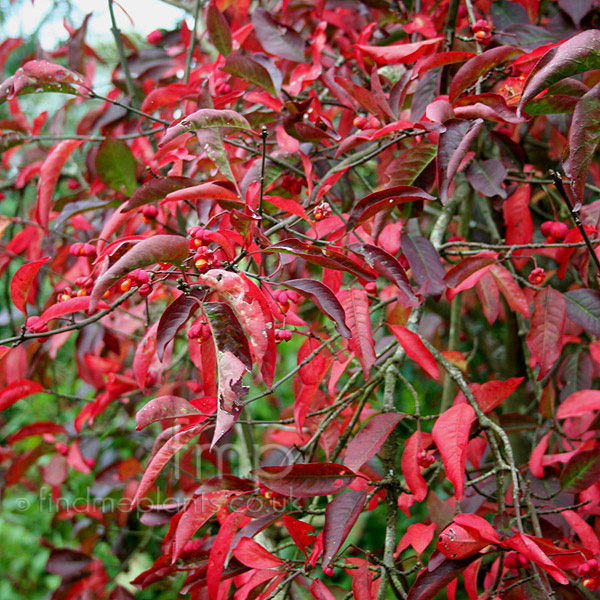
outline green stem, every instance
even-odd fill
[[[200,0],[195,0],[194,13],[194,21],[193,28],[191,34],[191,38],[186,59],[185,73],[184,78],[184,83],[188,86],[190,77],[192,58],[193,60],[193,54],[195,47],[197,28],[199,16]]]
[[[119,57],[123,72],[128,93],[131,99],[132,104],[137,104],[135,89],[130,71],[121,37],[121,33],[117,25],[115,15],[114,13],[113,0],[108,0],[108,5],[111,22],[111,31],[114,37]]]

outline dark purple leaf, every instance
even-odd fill
[[[466,155],[473,141],[477,136],[483,124],[483,119],[478,119],[472,122],[456,119],[452,119],[445,122],[446,131],[440,133],[439,138],[436,166],[441,203],[445,205],[448,200],[448,192],[450,183],[453,179],[463,159]]]
[[[416,187],[401,185],[375,192],[364,197],[354,206],[349,215],[347,223],[346,230],[350,231],[379,212],[401,204],[417,201],[434,200],[435,198],[421,189]]]
[[[180,327],[188,320],[192,312],[206,296],[206,291],[198,290],[194,290],[188,295],[182,294],[171,303],[162,314],[159,321],[157,331],[156,351],[158,357],[161,362],[163,361],[165,347],[175,336]]]
[[[523,50],[531,51],[541,46],[558,43],[559,39],[554,33],[547,28],[535,26],[528,23],[514,23],[501,30],[497,27],[493,39],[493,43],[500,45],[509,45],[517,46]]]
[[[275,96],[277,93],[270,75],[266,68],[256,61],[248,57],[235,53],[229,55],[226,60],[223,70],[227,73],[263,88]]]
[[[331,502],[327,505],[325,515],[325,520],[323,532],[323,552],[322,567],[326,568],[334,558],[351,531],[362,511],[367,493],[364,489],[363,491],[350,491],[339,495]]]
[[[96,281],[90,297],[89,312],[93,312],[102,296],[113,284],[133,270],[151,265],[161,261],[179,265],[189,257],[189,248],[188,241],[185,237],[176,235],[163,235],[159,234],[143,240],[139,242],[129,250],[119,259]]]
[[[457,72],[452,78],[449,95],[452,104],[463,91],[475,84],[478,79],[506,61],[518,55],[523,53],[523,51],[513,46],[499,46],[485,51],[481,54],[474,57],[467,61]]]
[[[506,190],[501,186],[507,174],[507,170],[499,159],[490,159],[482,162],[476,160],[472,161],[466,172],[466,176],[468,180],[475,189],[482,194],[489,197],[498,196],[505,200],[507,196]]]
[[[579,289],[566,292],[564,296],[567,303],[567,315],[570,319],[590,333],[595,336],[600,336],[600,291],[589,289]]]
[[[372,458],[377,452],[389,435],[404,416],[399,413],[383,413],[375,416],[357,433],[349,444],[345,452],[343,460],[344,465],[355,471]]]
[[[579,28],[581,21],[593,7],[595,3],[594,0],[558,0],[558,3],[561,9],[568,14],[577,28]]]
[[[122,211],[126,211],[134,209],[152,202],[161,201],[170,193],[181,189],[198,185],[198,181],[187,177],[170,176],[161,178],[154,178],[139,187],[122,207]]]
[[[252,11],[252,21],[256,35],[262,46],[268,53],[295,62],[304,62],[304,55],[305,43],[301,36],[293,29],[278,22],[263,8],[257,7]]]
[[[75,550],[67,549],[58,549],[54,548],[51,552],[46,565],[46,571],[53,574],[59,575],[66,578],[79,574],[92,562],[92,558],[86,554]]]
[[[247,394],[248,390],[242,383],[243,374],[252,369],[252,360],[247,338],[233,310],[229,305],[219,302],[203,303],[203,308],[210,326],[216,349],[218,372],[218,388],[219,402],[215,430],[211,445],[213,446],[228,432],[238,419],[243,407],[240,399]]]
[[[283,285],[297,292],[309,299],[322,311],[336,323],[336,330],[344,337],[351,338],[352,334],[346,323],[346,317],[345,312],[341,304],[329,287],[319,281],[308,279],[297,279],[288,281]]]
[[[251,472],[257,479],[269,489],[285,496],[303,498],[333,494],[345,489],[356,478],[356,474],[346,467],[333,463],[307,463],[293,465],[262,467]]]
[[[377,278],[371,271],[367,270],[357,262],[330,247],[326,249],[316,245],[293,238],[288,238],[266,248],[264,252],[280,252],[290,254],[303,259],[310,263],[315,264],[332,269],[351,273],[369,281],[373,281]]]
[[[408,593],[407,600],[431,600],[451,582],[461,574],[473,561],[478,559],[478,554],[467,558],[457,560],[453,560],[445,558],[431,570],[424,569],[420,572]]]
[[[407,274],[396,258],[381,248],[370,244],[353,244],[349,248],[364,257],[366,263],[399,288],[400,293],[398,299],[401,304],[406,307],[410,307],[419,305],[421,301],[410,284]]]
[[[206,17],[206,28],[210,41],[221,54],[226,57],[232,52],[232,37],[230,28],[226,18],[217,7],[215,2],[211,2],[207,8]]]
[[[136,429],[141,430],[150,424],[163,419],[171,419],[191,415],[200,416],[204,414],[192,405],[188,400],[177,396],[165,395],[154,399],[149,402],[136,413]]]
[[[408,234],[403,234],[401,238],[401,248],[408,261],[412,271],[412,275],[415,281],[422,287],[421,291],[439,299],[443,293],[446,287],[444,280],[446,274],[439,255],[429,240],[420,236],[416,236]]]
[[[600,476],[600,449],[596,448],[582,450],[573,455],[564,467],[560,479],[561,489],[567,492],[576,494],[585,490],[597,481]]]
[[[578,100],[574,110],[569,135],[569,145],[570,149],[567,169],[571,177],[571,189],[579,202],[583,201],[586,180],[589,174],[590,166],[597,148],[600,143],[600,82],[592,88]]]
[[[524,87],[518,107],[518,111],[522,111],[526,104],[545,89],[560,80],[588,70],[600,68],[600,30],[587,30],[567,40],[559,46],[552,48],[538,61],[529,75]]]
[[[574,112],[578,102],[578,97],[559,95],[546,95],[528,102],[527,111],[529,115],[553,114],[570,113]]]

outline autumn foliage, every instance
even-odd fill
[[[600,126],[600,7],[592,0],[255,1],[182,2],[189,19],[173,31],[157,29],[143,42],[113,31],[118,61],[108,64],[86,41],[87,22],[67,26],[67,40],[57,48],[30,48],[22,38],[0,43],[1,248],[0,261],[0,491],[9,523],[33,522],[53,599],[189,598],[193,600],[381,599],[577,599],[593,597],[600,584],[600,390],[600,253],[600,168],[595,160]],[[104,95],[99,92],[97,71],[105,71],[112,85]]]

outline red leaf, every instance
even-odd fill
[[[172,419],[187,416],[201,416],[204,414],[196,408],[187,400],[177,396],[166,395],[155,398],[149,402],[136,413],[136,429],[140,430],[157,421],[165,419]]]
[[[418,555],[423,553],[431,542],[436,528],[436,524],[425,525],[424,523],[416,523],[409,525],[405,533],[402,537],[396,549],[396,554],[400,553],[410,546],[412,546]]]
[[[356,474],[351,470],[341,465],[333,463],[307,463],[293,465],[265,467],[252,471],[259,481],[269,489],[285,496],[303,498],[333,494],[343,490],[356,478]]]
[[[401,237],[401,244],[403,253],[408,261],[412,271],[412,277],[422,287],[421,291],[430,295],[437,299],[442,295],[446,287],[444,280],[446,274],[439,255],[429,240],[420,236],[403,233]]]
[[[256,35],[262,46],[268,53],[297,63],[303,63],[304,59],[305,43],[301,35],[292,28],[285,25],[275,20],[270,13],[262,8],[257,7],[252,12],[251,18],[255,29]]]
[[[414,333],[404,326],[398,325],[388,325],[388,326],[397,339],[409,358],[413,360],[420,366],[433,378],[437,380],[440,378],[438,366],[436,360],[429,350],[425,347],[418,334]]]
[[[176,235],[163,235],[159,234],[143,240],[139,242],[129,250],[121,257],[96,281],[90,297],[90,312],[95,309],[99,300],[110,287],[120,279],[135,269],[149,266],[159,262],[167,262],[179,265],[189,257],[189,250],[188,241],[185,237]]]
[[[561,419],[580,416],[586,413],[600,409],[600,391],[589,389],[587,390],[581,390],[574,393],[567,397],[560,405],[556,413],[556,418]]]
[[[232,49],[232,37],[230,28],[227,20],[220,10],[216,7],[215,3],[211,2],[208,7],[206,13],[206,27],[209,38],[211,42],[220,53],[225,57],[231,53]]]
[[[9,437],[7,441],[11,445],[25,438],[45,434],[63,434],[67,432],[63,426],[53,422],[39,421],[25,426]]]
[[[539,478],[543,478],[544,474],[543,457],[547,451],[549,439],[553,432],[550,431],[544,435],[533,450],[529,458],[529,469],[533,475]]]
[[[138,345],[135,352],[132,366],[135,378],[138,385],[142,392],[146,393],[146,382],[148,373],[153,360],[156,354],[156,334],[158,323],[157,321],[148,329],[142,340]]]
[[[51,257],[44,257],[21,266],[15,273],[11,281],[10,289],[11,297],[14,305],[27,317],[27,311],[26,306],[31,288],[40,269]]]
[[[532,242],[533,238],[533,223],[529,209],[530,191],[530,185],[522,185],[518,187],[516,192],[506,199],[503,205],[504,222],[506,226],[506,244],[510,245],[519,244],[526,244]],[[527,262],[527,258],[517,259],[513,259],[513,263],[518,270],[522,269]],[[518,249],[512,252],[512,256],[519,256],[526,253],[525,249]]]
[[[493,69],[511,58],[523,53],[522,50],[513,46],[500,46],[485,51],[467,61],[452,78],[450,88],[450,102],[454,102],[462,92],[468,88],[473,84],[482,76],[492,71]]]
[[[371,326],[369,301],[365,290],[361,290],[354,288],[342,291],[337,295],[340,301],[346,317],[346,322],[352,334],[352,336],[348,342],[351,349],[359,360],[362,367],[364,379],[367,380],[372,367],[376,360],[375,343]]]
[[[529,316],[529,303],[525,295],[508,270],[498,264],[494,264],[490,270],[490,273],[494,278],[499,289],[502,293],[511,309],[521,314],[527,319]]]
[[[40,384],[27,379],[22,379],[11,382],[0,391],[0,411],[4,410],[19,400],[28,396],[39,393],[43,391],[43,386]]]
[[[446,292],[450,301],[455,295],[460,292],[471,288],[489,271],[498,258],[498,253],[490,251],[483,251],[476,255],[467,257],[462,260],[451,268],[445,275],[444,280],[447,286],[453,289]]]
[[[90,310],[91,297],[87,296],[75,297],[52,305],[41,314],[40,317],[46,323],[54,319],[76,312]],[[94,308],[105,309],[109,308],[109,305],[100,300]]]
[[[264,201],[275,206],[279,209],[294,215],[298,216],[311,224],[311,221],[301,204],[297,201],[277,196],[265,195],[263,197]]]
[[[222,524],[211,547],[208,561],[207,582],[207,587],[211,600],[217,600],[219,588],[222,580],[223,571],[229,554],[231,545],[236,532],[239,528],[245,516],[247,508],[243,507],[229,515]]]
[[[218,491],[206,492],[201,493],[185,510],[178,521],[175,536],[172,562],[174,563],[180,555],[184,547],[187,543],[200,528],[224,506],[228,503],[231,498],[239,493],[229,490],[216,490]]]
[[[289,533],[291,538],[304,554],[308,557],[307,548],[310,545],[315,542],[315,530],[313,526],[288,515],[283,515],[283,522]]]
[[[419,466],[417,458],[420,450],[427,446],[427,442],[431,439],[431,435],[418,430],[406,440],[401,461],[401,469],[407,485],[410,490],[414,495],[417,502],[424,500],[427,495],[428,489],[427,484],[421,473],[422,468]]]
[[[343,459],[343,464],[351,470],[356,471],[373,457],[390,434],[399,422],[403,419],[404,415],[397,413],[385,413],[374,416],[354,437],[347,447]]]
[[[373,600],[373,596],[371,592],[371,585],[372,581],[368,563],[366,560],[354,573],[353,577],[352,588],[355,600]]]
[[[500,540],[496,531],[488,521],[472,513],[460,513],[454,517],[454,522],[471,531],[482,540],[492,544],[499,544]]]
[[[242,537],[233,550],[233,555],[243,564],[251,568],[258,569],[267,569],[276,568],[285,562],[270,552],[257,542],[247,537]]]
[[[175,454],[187,445],[188,442],[201,433],[205,425],[199,425],[177,433],[168,440],[156,453],[149,462],[143,474],[142,479],[134,497],[131,502],[131,509],[135,508],[152,486],[166,465]]]
[[[374,46],[358,44],[355,47],[367,56],[373,59],[380,64],[399,63],[412,63],[425,54],[430,53],[435,50],[435,46],[443,40],[442,36],[429,39],[413,43],[402,43],[397,45],[383,46]]]
[[[314,579],[310,587],[310,591],[312,595],[315,600],[336,600],[336,598],[323,583],[319,579]]]
[[[339,495],[331,502],[327,505],[325,515],[325,522],[323,532],[323,552],[322,567],[326,568],[334,558],[351,531],[362,511],[367,493],[364,489],[363,491],[350,491]]]
[[[437,420],[432,431],[433,439],[440,452],[448,480],[454,485],[456,499],[460,499],[464,491],[464,484],[467,448],[470,427],[475,415],[474,409],[468,404],[464,403],[453,406],[442,414]]]
[[[43,228],[47,233],[51,204],[54,191],[64,165],[69,157],[75,149],[83,143],[81,140],[64,140],[52,148],[48,154],[41,168],[38,186],[38,194],[36,212],[36,220]]]
[[[215,183],[203,183],[205,184],[196,185],[192,187],[187,187],[168,193],[164,198],[164,203],[169,202],[189,200],[200,200],[204,199],[217,200],[223,200],[241,203],[238,194],[222,186]]]
[[[562,294],[550,287],[536,293],[534,304],[534,310],[531,321],[531,328],[527,336],[527,344],[532,354],[532,359],[541,366],[538,379],[542,379],[552,368],[560,356],[563,342],[562,340],[566,323],[566,302]]]
[[[478,384],[471,384],[470,387],[480,407],[485,414],[492,411],[514,392],[523,380],[523,377],[515,377],[505,381],[493,380],[480,385]]]
[[[564,574],[550,559],[532,539],[525,534],[519,533],[503,541],[502,546],[511,548],[517,551],[539,566],[539,567],[547,572],[557,581],[563,585],[567,585],[569,580]]]
[[[578,513],[572,510],[563,510],[560,514],[567,522],[571,528],[578,536],[584,547],[592,551],[594,555],[600,554],[600,541],[595,531]]]

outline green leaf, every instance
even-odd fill
[[[565,466],[561,474],[560,481],[561,489],[569,493],[580,493],[597,481],[600,476],[600,449],[595,448],[580,451],[570,458]]]
[[[266,68],[259,63],[245,56],[236,53],[228,56],[223,70],[227,73],[254,84],[268,91],[275,96],[277,95],[273,82],[269,73]]]
[[[95,165],[99,176],[103,183],[115,191],[131,196],[135,191],[137,184],[137,164],[132,152],[128,145],[123,141],[111,138],[108,138],[101,146],[96,157]]]

